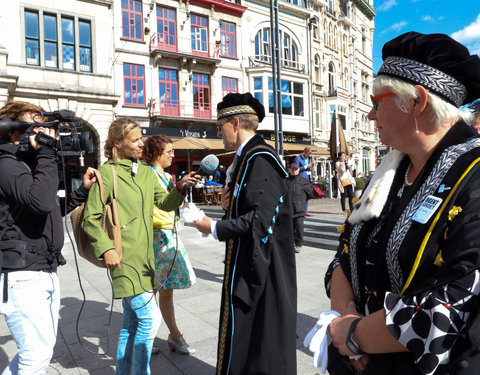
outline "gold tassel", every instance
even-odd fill
[[[441,249],[438,253],[434,262],[434,266],[435,265],[439,267],[441,267],[444,263],[444,261],[442,257],[442,252]]]

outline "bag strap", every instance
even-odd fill
[[[117,175],[115,167],[112,165],[110,165],[112,170],[113,184],[113,199],[116,200],[117,198]]]
[[[97,182],[99,186],[100,192],[100,199],[103,207],[105,205],[104,198],[103,180],[99,171],[100,170],[95,169],[94,171]]]

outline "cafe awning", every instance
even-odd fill
[[[221,139],[215,140],[217,139],[208,139],[188,137],[182,138],[172,138],[174,150],[215,150],[219,151],[224,149],[223,141]]]

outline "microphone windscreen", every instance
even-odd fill
[[[212,154],[205,156],[200,163],[200,167],[202,171],[203,171],[207,174],[212,174],[217,168],[219,164],[219,160],[217,156],[216,156]]]

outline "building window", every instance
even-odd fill
[[[220,35],[221,39],[221,55],[229,57],[236,57],[236,24],[224,21],[221,21],[221,31]]]
[[[210,81],[209,76],[205,74],[193,73],[193,97],[194,117],[199,118],[211,118]]]
[[[281,80],[281,96],[282,114],[286,115],[290,115],[302,117],[304,116],[304,106],[303,89],[304,85],[301,83],[284,80]],[[269,76],[268,81],[269,112],[273,113],[274,109],[273,92],[273,80]]]
[[[295,70],[302,70],[298,62],[299,57],[298,54],[298,48],[292,37],[287,33],[280,29],[280,33],[279,37],[282,44],[281,56],[281,63],[283,68],[291,68]],[[270,63],[271,62],[270,33],[270,28],[265,28],[258,31],[255,37],[255,60],[258,61]]]
[[[207,17],[199,15],[191,14],[191,41],[192,53],[199,55],[204,55],[208,56],[208,21]]]
[[[179,116],[178,86],[178,72],[175,70],[163,68],[158,68],[159,76],[159,107],[160,115],[171,116]]]
[[[345,68],[343,76],[343,87],[348,90],[349,90],[349,83],[348,70]]]
[[[79,26],[79,43],[80,71],[88,72],[92,72],[92,54],[91,31],[91,26],[89,21],[79,20],[78,24]]]
[[[70,70],[78,70],[82,72],[92,72],[92,37],[91,22],[87,20],[78,19],[72,16],[66,16],[39,11],[25,10],[25,32],[26,64],[31,65],[43,66],[47,68]],[[40,59],[40,50],[42,53],[42,59]],[[39,30],[43,30],[43,33],[39,34]],[[78,57],[79,63],[76,62]]]
[[[67,70],[75,70],[75,41],[74,22],[73,18],[62,17],[62,48],[63,68]]]
[[[325,18],[323,21],[324,40],[324,44],[327,44],[328,46],[328,31],[327,22]]]
[[[158,47],[163,50],[177,51],[176,21],[176,11],[173,9],[157,6],[157,25]]]
[[[124,104],[128,106],[137,106],[141,107],[145,106],[145,96],[144,89],[145,85],[144,70],[144,66],[135,64],[123,63],[124,79]]]
[[[315,127],[316,129],[320,129],[321,128],[320,117],[320,101],[321,100],[317,99],[315,101]]]
[[[319,21],[318,17],[314,17],[312,23],[312,25],[313,39],[318,40],[319,40]]]
[[[222,96],[224,96],[230,93],[238,93],[238,80],[235,78],[226,77],[222,77]]]
[[[363,148],[362,151],[362,162],[363,172],[366,173],[370,172],[370,150],[367,148]]]
[[[139,41],[143,41],[143,23],[142,4],[142,0],[121,0],[122,16],[122,37],[127,39]]]
[[[318,54],[316,54],[314,58],[314,82],[316,83],[320,83],[321,81],[321,73],[320,62],[320,58]]]
[[[258,100],[263,104],[263,86],[262,77],[257,77],[253,78],[253,91],[254,97]]]
[[[38,13],[30,11],[25,11],[25,37],[26,59],[26,63],[29,65],[40,65],[40,61],[39,26],[39,20]]]
[[[58,56],[57,33],[57,24],[55,15],[43,14],[44,36],[44,49],[45,67],[58,68]]]
[[[365,56],[366,52],[366,39],[365,30],[366,29],[362,28],[362,41],[361,39],[362,45],[362,52]]]
[[[336,94],[335,75],[335,68],[333,62],[330,62],[329,65],[328,72],[329,92],[329,96],[335,96]]]
[[[344,56],[347,56],[348,55],[347,46],[347,36],[344,34],[342,37],[342,48]]]
[[[332,46],[336,51],[337,49],[337,28],[335,25],[333,28],[333,46]]]

